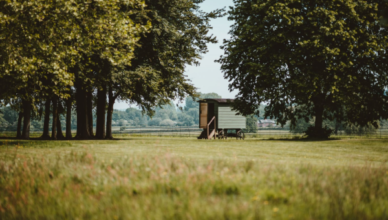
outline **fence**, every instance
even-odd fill
[[[148,137],[157,136],[162,136],[167,137],[165,136],[178,137],[198,137],[202,131],[202,129],[201,129],[196,126],[194,127],[175,126],[173,127],[152,127],[142,128],[130,127],[124,130],[114,129],[113,128],[113,132],[114,136],[150,136]]]
[[[253,133],[247,134],[245,135],[249,138],[270,139],[296,139],[304,137],[306,135],[303,133],[294,133],[289,131],[291,130],[287,129],[260,129],[256,132],[258,133]],[[336,133],[331,135],[331,138],[351,139],[356,138],[366,138],[377,139],[388,138],[388,128],[383,128],[381,129],[377,129],[373,132],[348,133],[345,131],[341,130]]]
[[[131,137],[190,137],[195,138],[199,136],[202,130],[196,126],[194,127],[182,127],[177,126],[173,127],[129,127],[123,130],[120,130],[120,127],[113,127],[113,136],[117,138]],[[245,133],[245,138],[266,139],[298,139],[303,137],[305,135],[302,133],[293,133],[286,129],[265,129],[261,128],[255,133]],[[351,139],[355,138],[388,139],[388,128],[384,128],[382,129],[378,129],[373,132],[363,133],[357,133],[349,134],[344,131],[338,131],[337,134],[332,134],[331,138]],[[0,132],[0,137],[4,138],[16,136],[16,132],[10,131]],[[41,136],[41,131],[35,131],[31,133],[31,138],[37,138]],[[75,135],[75,131],[73,131],[73,136]]]

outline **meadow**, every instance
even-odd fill
[[[127,137],[118,140],[96,141],[41,141],[37,140],[23,141],[8,139],[0,139],[0,219],[299,219],[388,219],[388,139],[336,139],[325,141],[291,140],[263,140],[252,138],[244,140],[197,140],[193,138],[171,137]]]

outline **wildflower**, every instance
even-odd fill
[[[273,212],[278,212],[280,210],[276,207],[274,207],[273,210]]]
[[[264,205],[268,205],[268,201],[264,201]]]

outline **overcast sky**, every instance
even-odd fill
[[[224,98],[233,98],[237,93],[236,91],[232,92],[229,92],[228,87],[228,81],[224,79],[223,74],[220,69],[220,64],[213,61],[217,60],[224,53],[220,48],[224,39],[229,39],[228,32],[232,23],[227,20],[227,16],[216,19],[211,22],[213,29],[209,32],[218,38],[218,44],[209,44],[208,47],[209,52],[203,55],[200,66],[188,66],[185,73],[192,82],[199,92],[205,93],[209,93],[214,92],[220,95]],[[209,12],[216,9],[226,7],[227,10],[229,10],[229,6],[233,6],[233,0],[206,0],[201,6],[203,11]],[[128,104],[121,102],[116,102],[114,109],[126,109],[130,106]]]

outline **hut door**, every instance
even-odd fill
[[[200,128],[205,128],[203,129],[207,128],[208,110],[208,104],[206,103],[200,103]]]
[[[215,107],[214,103],[209,103],[208,106],[208,110],[207,123],[209,123],[215,115],[214,113],[215,113],[214,109]],[[214,123],[211,123],[210,128],[210,129],[214,129]]]

